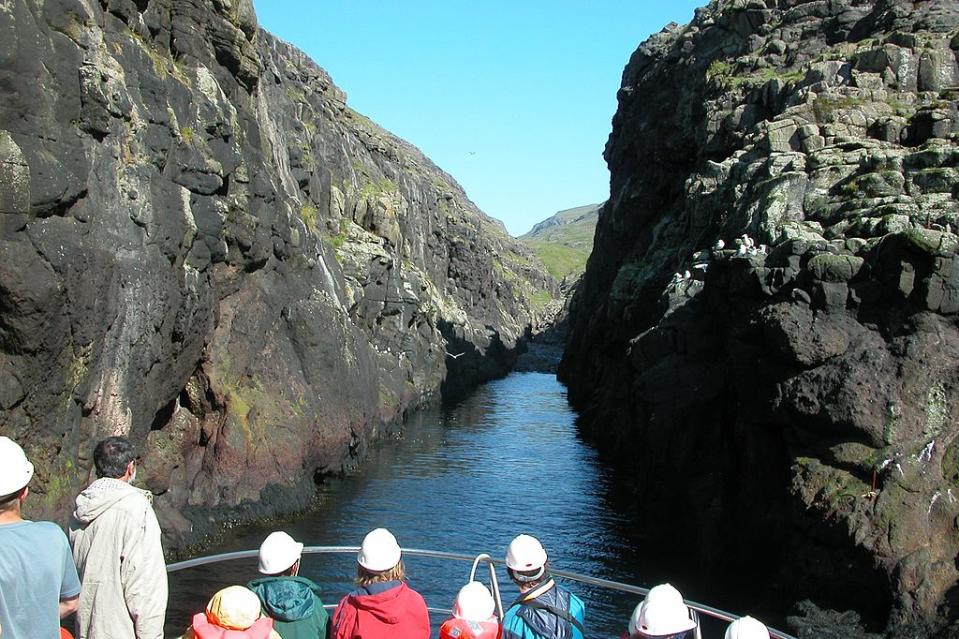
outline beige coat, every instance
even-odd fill
[[[166,570],[161,546],[160,529],[152,507],[152,494],[115,479],[102,478],[95,481],[76,498],[76,509],[70,521],[69,537],[81,581],[81,590],[77,614],[77,639],[162,639],[168,590]]]

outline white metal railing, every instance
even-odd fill
[[[490,572],[491,586],[497,606],[498,615],[502,620],[503,612],[500,594],[495,572],[495,565],[506,565],[503,560],[494,559],[487,554],[475,555],[442,551],[403,548],[401,552],[405,555],[472,563],[471,580],[475,575],[479,562],[487,563]],[[650,589],[562,570],[551,568],[549,573],[569,580],[610,590],[645,596]],[[246,550],[199,557],[174,563],[167,566],[167,572],[175,572],[201,566],[233,560],[258,557],[258,550]],[[740,616],[695,601],[685,600],[686,605],[692,610],[697,621],[700,614],[725,622],[731,622]],[[304,546],[302,554],[356,554],[359,550],[359,546]],[[797,639],[791,635],[769,627],[770,639]],[[430,607],[429,612],[447,614],[450,610]],[[697,625],[697,638],[700,630]],[[327,608],[336,607],[328,604]]]

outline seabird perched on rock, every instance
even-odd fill
[[[721,238],[719,239],[718,239],[714,246],[714,250],[721,250],[725,247],[725,243]]]
[[[738,249],[737,251],[737,255],[741,256],[745,256],[747,253],[748,249],[746,245],[744,244],[740,244]]]
[[[683,275],[683,279],[689,279],[691,278],[691,274],[689,270],[686,270]]]

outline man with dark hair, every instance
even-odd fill
[[[131,486],[135,478],[137,460],[135,448],[126,437],[113,436],[100,441],[93,452],[98,478],[76,498],[76,509],[70,520],[70,541],[83,586],[77,613],[77,639],[162,639],[167,596],[167,580],[158,523],[152,507],[152,493]]]
[[[29,492],[27,485],[33,476],[34,468],[19,445],[7,437],[0,437],[0,624],[4,637],[20,638],[35,637],[57,637],[59,632],[57,620],[76,611],[80,584],[66,538],[59,526],[51,522],[25,520],[22,516],[22,505]]]

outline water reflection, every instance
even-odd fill
[[[502,556],[510,539],[522,531],[539,536],[556,567],[639,585],[652,585],[637,551],[639,539],[634,518],[627,510],[630,495],[616,488],[608,470],[576,435],[573,412],[568,407],[564,388],[550,374],[518,373],[480,388],[461,403],[444,411],[419,414],[405,426],[403,438],[381,444],[355,476],[330,481],[320,489],[320,509],[280,526],[307,545],[358,545],[366,531],[379,526],[391,528],[402,546]],[[168,632],[182,632],[191,613],[200,610],[213,592],[227,583],[244,583],[255,576],[255,560],[172,575]],[[447,607],[468,575],[469,565],[417,558],[406,561],[412,586],[422,592],[430,606]],[[636,601],[633,597],[570,584],[587,603],[587,622],[591,636],[619,636]],[[323,556],[305,558],[303,573],[324,586],[324,602],[335,603],[350,587],[354,558]],[[256,548],[272,527],[253,526],[234,531],[215,552]],[[504,606],[510,602],[516,590],[505,589]]]

